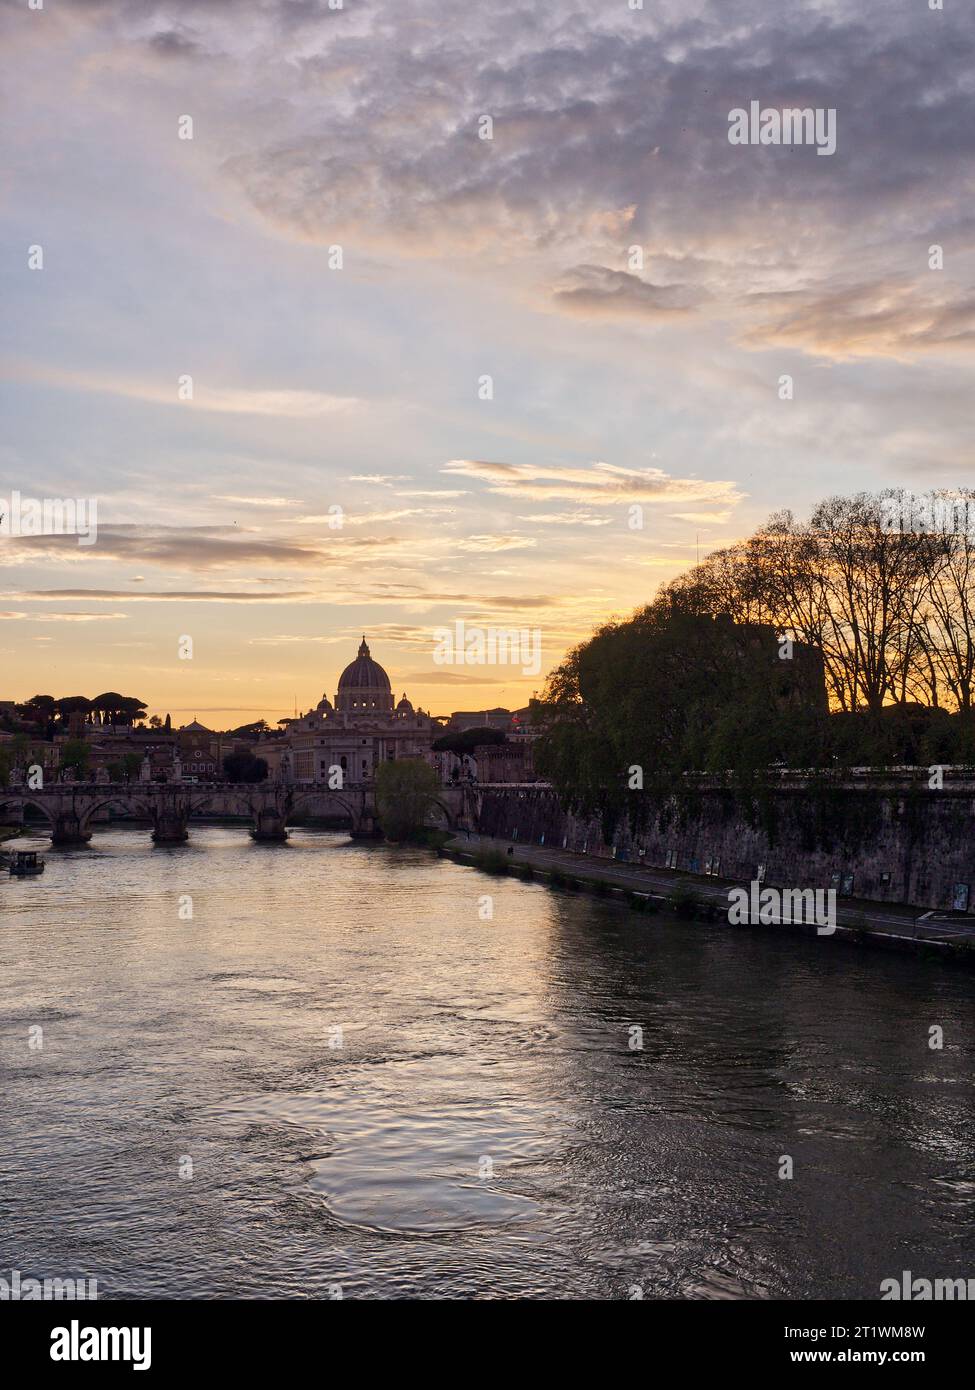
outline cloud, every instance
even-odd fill
[[[701,501],[731,505],[743,497],[731,481],[673,478],[657,468],[633,470],[598,461],[588,468],[517,464],[479,460],[452,460],[441,471],[487,482],[492,493],[541,500],[564,499],[601,505],[625,504],[635,502],[658,503],[681,501]]]
[[[554,303],[562,310],[585,317],[635,317],[644,321],[669,320],[676,315],[685,315],[702,297],[702,291],[694,291],[683,285],[666,286],[653,284],[633,274],[600,266],[587,265],[574,268],[553,292]]]
[[[309,243],[343,241],[400,257],[450,257],[479,266],[533,261],[539,282],[551,284],[553,262],[570,281],[556,290],[556,304],[570,313],[660,316],[683,312],[717,281],[732,292],[739,274],[824,258],[840,267],[851,253],[850,241],[904,243],[906,230],[945,223],[946,188],[958,199],[972,186],[973,135],[968,78],[975,54],[971,16],[958,6],[950,21],[921,7],[891,7],[888,0],[810,0],[796,12],[749,0],[725,4],[663,0],[641,13],[581,2],[541,8],[529,0],[466,8],[445,28],[437,0],[405,0],[378,13],[349,4],[340,18],[315,7],[269,0],[221,24],[217,18],[175,30],[220,50],[223,89],[239,125],[219,171],[276,231]],[[817,159],[812,149],[730,147],[727,113],[755,96],[766,106],[838,107],[839,147],[832,159]],[[661,263],[680,259],[703,279],[678,287],[625,273],[625,248],[636,241]],[[492,140],[477,138],[482,115],[493,117]],[[258,78],[266,105],[248,111]],[[133,11],[123,8],[122,28],[134,27]]]
[[[150,46],[154,52],[165,57],[177,57],[182,58],[193,57],[203,54],[204,50],[183,31],[179,28],[154,34],[149,40]]]
[[[247,592],[192,590],[139,591],[134,593],[110,589],[64,588],[15,592],[0,595],[8,599],[61,601],[65,600],[151,602],[200,602],[245,603],[257,602],[280,603],[314,599],[318,597],[301,591],[269,592]]]
[[[569,526],[583,525],[588,526],[601,526],[610,524],[612,518],[599,516],[585,512],[573,513],[537,513],[520,516],[520,520],[550,525]]]
[[[456,543],[456,548],[462,551],[484,553],[533,548],[538,542],[532,538],[483,534],[469,536]]]
[[[223,501],[249,506],[271,508],[278,508],[301,505],[300,501],[290,498],[276,497],[244,496],[216,494],[212,500]]]
[[[404,684],[412,682],[427,685],[452,685],[483,686],[497,684],[497,673],[484,671],[479,675],[467,675],[448,671],[432,664],[429,670],[419,669],[400,674],[398,680]],[[515,667],[511,679],[520,678],[520,670]]]
[[[180,398],[180,379],[174,376],[171,382],[163,383],[61,368],[30,362],[8,361],[3,364],[3,375],[9,378],[62,388],[117,396],[191,411],[195,409],[215,413],[252,415],[305,420],[345,413],[364,404],[359,398],[291,388],[258,388],[218,386],[199,376],[193,377],[191,398]]]
[[[360,625],[344,627],[327,634],[282,633],[257,636],[248,639],[247,645],[266,646],[300,646],[306,643],[357,648],[364,628]],[[430,627],[406,624],[370,621],[367,625],[367,639],[374,652],[385,643],[416,647],[428,651],[430,644]]]
[[[206,119],[213,138],[196,148],[214,187],[247,204],[275,233],[320,246],[348,239],[358,250],[427,260],[441,255],[477,267],[526,263],[529,278],[556,289],[555,303],[570,313],[655,317],[680,313],[712,292],[737,298],[743,277],[762,279],[819,263],[838,270],[869,248],[871,265],[901,257],[925,227],[961,231],[975,152],[968,79],[975,59],[975,28],[966,6],[944,15],[883,0],[817,0],[772,10],[761,0],[659,0],[641,12],[575,0],[541,8],[532,0],[466,7],[443,26],[440,0],[404,0],[380,9],[348,2],[340,12],[311,0],[173,0],[149,12],[143,0],[62,0],[75,20],[56,35],[85,54],[90,68],[110,63],[113,95],[128,77],[134,91],[145,91],[147,71],[163,105],[201,76],[201,54],[209,55]],[[765,106],[838,107],[838,150],[829,160],[802,148],[734,147],[728,143],[728,112],[756,96]],[[679,286],[625,271],[627,247],[636,242],[656,267],[682,265],[688,279]],[[11,37],[50,53],[50,30],[10,24]],[[484,114],[493,117],[492,140],[478,138]]]
[[[0,620],[7,621],[56,622],[86,622],[124,620],[129,616],[123,613],[112,613],[96,614],[75,612],[36,613],[4,611],[0,613]]]
[[[205,384],[194,386],[192,405],[203,410],[236,414],[248,414],[299,419],[311,419],[347,411],[362,404],[357,398],[336,396],[316,391],[285,389],[257,389],[212,387]],[[171,398],[164,391],[142,391],[141,398],[167,404]]]
[[[365,474],[349,475],[348,482],[361,482],[384,486],[391,486],[394,482],[411,481],[411,475]]]
[[[858,285],[757,296],[763,322],[742,334],[741,340],[747,347],[796,349],[811,355],[842,361],[868,357],[887,357],[905,361],[923,353],[970,353],[975,347],[975,295],[930,292],[909,281],[878,280]]]
[[[147,563],[189,570],[230,568],[254,563],[312,569],[340,564],[357,549],[396,545],[390,538],[335,536],[324,548],[265,536],[245,528],[230,526],[142,526],[130,524],[99,525],[96,545],[78,548],[76,535],[56,534],[10,538],[2,549],[9,564],[43,555],[93,563],[106,559]]]
[[[470,495],[466,490],[434,489],[430,490],[397,490],[396,496],[403,498],[414,497],[426,497],[433,498],[454,499]]]
[[[411,518],[453,514],[454,508],[438,507],[440,508],[406,508],[381,512],[354,514],[356,513],[345,513],[344,524],[355,526],[383,523]],[[329,521],[328,517],[299,518],[301,522],[316,521]]]
[[[333,635],[311,634],[275,634],[264,636],[253,637],[247,639],[247,645],[262,646],[286,646],[290,645],[301,646],[311,644],[334,645],[340,640]]]

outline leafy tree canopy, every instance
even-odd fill
[[[427,815],[439,791],[439,781],[435,771],[428,763],[415,759],[397,759],[381,763],[377,770],[375,782],[376,799],[381,827],[388,839],[399,842],[417,835],[424,827]]]
[[[502,744],[507,742],[507,736],[503,731],[486,727],[480,727],[447,733],[435,740],[432,746],[435,751],[448,751],[460,754],[471,753],[477,746]]]
[[[230,753],[223,760],[223,769],[228,780],[234,782],[257,783],[266,779],[268,771],[268,764],[263,758],[259,758],[248,752]]]

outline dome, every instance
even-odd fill
[[[383,668],[371,658],[369,648],[363,635],[356,659],[346,667],[339,678],[336,704],[337,710],[353,713],[390,713],[394,707],[389,677]]]
[[[371,657],[364,635],[358,651],[356,660],[346,667],[339,678],[338,690],[384,690],[391,693],[390,679],[384,669],[376,662]]]
[[[410,714],[414,713],[414,708],[404,693],[401,699],[396,706],[397,713],[404,714]]]

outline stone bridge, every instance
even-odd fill
[[[353,836],[368,836],[377,833],[375,795],[370,787],[351,787],[341,790],[274,783],[244,784],[116,784],[58,783],[42,789],[19,787],[0,789],[0,824],[23,824],[28,808],[40,813],[48,823],[55,845],[77,845],[89,842],[95,823],[111,815],[152,824],[152,839],[158,843],[178,843],[187,840],[191,819],[234,817],[250,820],[253,838],[266,841],[285,840],[287,823],[301,816],[339,820],[349,825]],[[469,788],[444,787],[432,805],[426,823],[451,828],[475,825],[476,801]]]

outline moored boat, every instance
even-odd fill
[[[37,875],[43,872],[45,868],[45,861],[39,858],[36,851],[14,851],[9,866],[9,870],[12,875],[23,876]]]

